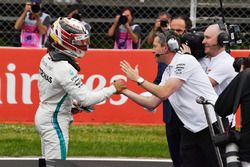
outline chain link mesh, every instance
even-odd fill
[[[185,15],[190,16],[190,8],[192,0],[114,0],[42,0],[42,11],[47,13],[52,17],[52,21],[61,16],[67,16],[67,13],[75,7],[79,7],[84,20],[90,23],[92,27],[91,48],[113,48],[113,40],[107,37],[107,32],[113,21],[115,16],[119,13],[122,8],[127,7],[131,7],[134,13],[135,23],[139,23],[142,29],[142,48],[146,48],[151,47],[146,44],[146,37],[151,29],[158,14],[162,11],[168,11],[172,16],[181,15]],[[26,0],[0,0],[0,46],[19,46],[19,40],[20,32],[14,29],[15,20],[22,14]],[[223,2],[225,19],[228,24],[239,24],[243,37],[243,44],[237,48],[249,49],[250,47],[250,5],[250,0],[224,0]],[[197,4],[196,27],[207,25],[212,23],[216,20],[221,19],[221,12],[219,0],[197,0]]]

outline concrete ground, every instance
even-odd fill
[[[171,160],[159,159],[155,159],[129,158],[70,158],[69,157],[67,161],[55,160],[57,161],[46,161],[46,166],[44,160],[39,160],[39,158],[0,158],[0,166],[7,167],[172,167],[172,162]]]

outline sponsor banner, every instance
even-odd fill
[[[39,103],[39,95],[37,87],[37,81],[40,59],[46,53],[46,49],[14,48],[0,48],[0,58],[1,56],[0,68],[0,122],[33,123],[35,113]],[[153,81],[156,75],[157,67],[153,54],[150,50],[89,50],[84,58],[79,60],[81,68],[82,81],[92,90],[97,90],[110,85],[115,79],[122,78],[126,80],[125,76],[121,70],[119,64],[121,60],[127,60],[133,67],[138,64],[140,73],[144,78],[150,81]],[[150,112],[137,105],[126,97],[122,95],[114,95],[105,101],[95,106],[94,112],[90,113],[81,113],[74,116],[75,123],[115,123],[138,124],[162,124],[162,106],[158,107],[156,112]],[[127,81],[128,87],[138,93],[144,93],[143,89],[135,83],[131,81]],[[250,51],[234,51],[231,53],[235,56],[245,56],[249,55]]]
[[[46,49],[4,48],[0,48],[0,54],[1,58],[0,69],[0,122],[19,122],[32,123],[34,120],[34,115],[39,103],[39,95],[37,87],[37,81],[40,59],[46,53]],[[80,59],[79,62],[81,69],[80,73],[82,76],[83,83],[87,85],[92,90],[97,90],[110,85],[115,79],[120,78],[127,79],[121,70],[119,64],[121,60],[127,60],[132,66],[139,65],[140,74],[150,81],[153,81],[156,74],[157,66],[151,51],[147,50],[130,51],[106,50],[90,50],[83,59]],[[115,123],[146,124],[162,124],[162,116],[161,107],[158,108],[158,112],[153,113],[145,110],[141,107],[137,105],[126,97],[122,95],[114,95],[102,103],[95,106],[94,112],[90,113],[81,113],[74,116],[75,123]],[[138,93],[144,92],[142,88],[132,81],[128,81],[127,84],[131,89]]]

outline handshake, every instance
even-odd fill
[[[73,115],[84,111],[85,112],[93,112],[94,108],[93,106],[85,106],[81,105],[78,101],[74,100],[73,101],[73,105],[71,111],[71,112]],[[117,80],[116,80],[112,83],[114,86],[116,90],[116,92],[114,93],[118,94],[123,93],[121,92],[125,89],[127,89],[127,87],[125,81],[123,79],[119,79]]]
[[[115,80],[113,83],[114,87],[115,85],[116,90],[116,94],[120,94],[124,89],[128,89],[127,88],[125,81],[122,79],[117,79],[119,80]]]

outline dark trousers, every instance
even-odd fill
[[[168,124],[167,122],[165,127],[166,129],[166,133],[169,149],[170,155],[173,162],[174,167],[182,167],[181,146],[180,148],[181,140],[181,130],[183,126],[182,122],[179,119],[175,112],[172,110],[171,120]]]
[[[219,167],[214,147],[211,138],[208,128],[196,133],[192,133],[192,132],[183,127],[182,130],[181,144],[181,148],[182,152],[181,152],[183,160],[183,167]]]

